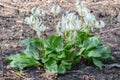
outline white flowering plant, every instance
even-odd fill
[[[93,13],[90,13],[90,10],[81,2],[77,2],[75,6],[79,15],[78,16],[76,12],[66,12],[66,14],[63,14],[61,21],[60,20],[56,26],[56,33],[51,34],[47,39],[45,38],[44,37],[43,32],[45,32],[49,28],[45,26],[42,22],[43,17],[47,14],[46,11],[43,10],[38,8],[33,8],[31,11],[31,15],[25,19],[25,21],[32,29],[36,31],[38,37],[36,38],[32,38],[23,40],[22,42],[27,48],[20,54],[10,55],[12,56],[7,57],[7,61],[9,62],[11,67],[18,68],[21,70],[25,68],[25,67],[34,66],[42,66],[45,70],[47,72],[60,73],[62,74],[66,72],[66,70],[70,69],[82,59],[84,59],[88,62],[93,64],[100,68],[102,68],[102,61],[108,60],[112,60],[114,58],[108,54],[110,53],[110,48],[102,43],[99,38],[99,37],[91,33],[91,30],[94,28],[101,28],[105,26],[105,23],[102,21],[97,21]],[[55,16],[59,15],[61,11],[61,7],[57,5],[53,5],[50,9],[50,13],[51,11]]]

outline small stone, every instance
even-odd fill
[[[6,68],[7,69],[11,69],[11,68],[8,64]]]
[[[119,13],[116,19],[117,19],[117,20],[120,24],[120,13]]]
[[[17,0],[10,0],[14,3],[17,3],[19,1]]]

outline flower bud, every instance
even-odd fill
[[[105,27],[105,23],[104,22],[100,20],[101,21],[96,21],[95,24],[95,28],[101,28]]]

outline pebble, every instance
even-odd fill
[[[119,13],[116,19],[117,19],[117,20],[120,24],[120,13]]]

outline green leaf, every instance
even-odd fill
[[[79,31],[78,34],[78,39],[81,44],[90,37],[94,36],[91,34],[87,34],[89,33]]]
[[[64,74],[66,71],[66,70],[65,66],[61,65],[58,67],[58,73]]]
[[[99,49],[95,49],[90,51],[89,50],[88,57],[101,57],[101,53],[100,53]]]
[[[48,39],[43,41],[43,43],[45,50],[50,51],[54,51],[59,52],[64,50],[64,45],[61,37],[59,36],[51,35]]]
[[[11,61],[10,64],[11,67],[16,68],[22,69],[26,67],[35,66],[40,66],[41,64],[33,58],[28,56],[24,54],[14,54],[16,55],[12,55],[8,57],[7,58],[8,61]]]
[[[50,58],[46,56],[45,56],[41,59],[43,64],[44,63],[45,63],[50,60]]]
[[[89,38],[83,42],[83,46],[87,49],[90,49],[98,46],[99,42],[100,44],[99,37],[98,36],[94,36]]]
[[[101,59],[104,60],[114,60],[114,57],[109,54],[102,54],[102,55]]]
[[[48,40],[52,45],[53,43],[53,46],[56,46],[61,43],[62,38],[59,36],[55,36],[54,34],[50,36]]]
[[[64,74],[66,71],[66,70],[71,68],[72,62],[68,62],[67,60],[62,60],[61,64],[58,66],[58,73]]]
[[[66,69],[70,69],[71,68],[72,62],[66,60],[62,60],[61,64],[65,66]]]
[[[65,52],[61,52],[60,54],[59,52],[58,58],[61,59],[66,58],[66,56]]]
[[[26,46],[30,45],[31,41],[31,39],[25,39],[24,41],[23,39],[21,43]]]
[[[100,60],[93,58],[93,61],[94,65],[95,65],[101,69],[102,69],[102,62]]]
[[[28,39],[22,40],[22,44],[24,44],[26,46],[34,45],[36,48],[41,49],[41,45],[42,39],[40,38],[30,38],[32,39]]]
[[[86,50],[82,53],[82,57],[86,59],[89,58],[91,57],[88,57],[88,53],[90,52]]]
[[[80,56],[85,50],[85,48],[81,48],[77,53],[76,56]]]
[[[57,73],[58,71],[58,67],[57,62],[53,59],[51,58],[50,60],[45,63],[46,72],[50,72]]]
[[[63,48],[63,44],[62,39],[60,36],[51,35],[49,39],[49,43],[55,48],[63,49],[61,48]]]
[[[37,60],[41,59],[40,58],[40,55],[39,54],[34,48],[34,46],[28,46],[24,52],[26,55],[31,56]]]
[[[60,52],[64,50],[63,46],[61,45],[62,46],[58,46],[56,49],[57,52]]]
[[[52,49],[52,47],[49,41],[47,40],[43,40],[43,42],[44,48],[48,48]]]
[[[99,46],[97,46],[97,47],[101,53],[106,54],[110,53],[111,51],[109,47],[102,44]]]
[[[58,55],[56,54],[50,54],[49,53],[48,58],[52,58],[56,60],[58,60]]]
[[[42,39],[40,38],[32,38],[31,40],[31,44],[35,46],[35,48],[39,49],[40,51],[42,47]]]

